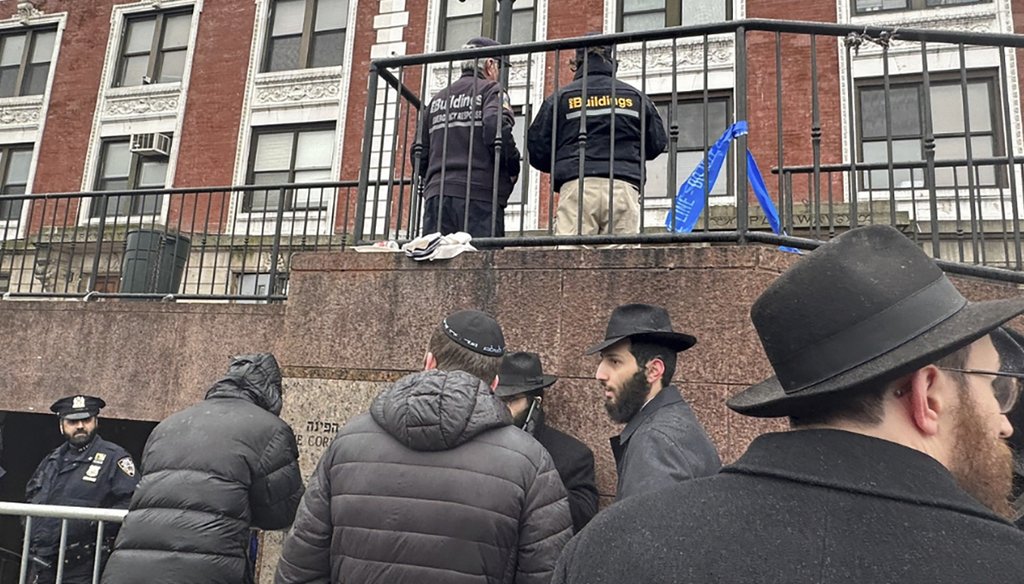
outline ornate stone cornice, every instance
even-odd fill
[[[31,20],[41,17],[43,14],[32,2],[26,1],[22,1],[17,4],[15,14],[16,19],[23,24],[29,24]]]
[[[126,88],[111,89],[107,91],[102,112],[104,118],[127,117],[164,117],[170,115],[177,115],[180,103],[180,87],[176,85],[170,88],[157,86],[141,86]]]
[[[329,101],[337,101],[340,95],[342,80],[342,72],[340,67],[336,68],[291,71],[283,73],[262,74],[256,77],[253,99],[253,108],[278,106],[299,105]]]
[[[639,76],[644,70],[645,59],[647,75],[676,70],[702,70],[705,64],[705,51],[703,42],[686,39],[680,39],[675,46],[675,57],[673,61],[673,46],[671,42],[661,41],[648,43],[645,56],[643,47],[638,44],[624,45],[617,50],[618,72],[620,76]],[[709,69],[731,68],[734,61],[733,38],[708,39],[706,61]]]
[[[41,96],[33,96],[29,98],[14,98],[0,99],[0,127],[4,128],[23,127],[35,127],[39,125],[42,117],[43,102]]]

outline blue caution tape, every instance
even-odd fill
[[[674,214],[671,209],[666,217],[665,223],[667,230],[679,233],[691,232],[695,226],[699,217],[706,207],[705,188],[706,180],[708,193],[712,190],[717,180],[733,140],[748,133],[748,125],[746,121],[738,121],[727,128],[720,138],[711,146],[707,154],[707,167],[702,159],[685,182],[680,185],[674,203]],[[746,159],[748,180],[758,202],[765,214],[771,228],[778,235],[786,235],[781,226],[781,222],[776,208],[752,153],[748,149]],[[800,254],[800,250],[782,245],[779,250]]]

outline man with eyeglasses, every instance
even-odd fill
[[[751,308],[751,318],[775,375],[732,396],[726,404],[737,413],[761,418],[787,417],[792,430],[758,436],[742,456],[715,476],[683,482],[650,494],[621,501],[598,516],[565,548],[553,583],[660,582],[829,584],[850,583],[1007,584],[1024,582],[1024,534],[1009,523],[1013,455],[1006,441],[1014,431],[1006,416],[1018,398],[1020,375],[1003,368],[992,332],[1024,311],[1024,297],[969,303],[929,257],[897,229],[879,225],[850,230],[801,259],[764,291]]]

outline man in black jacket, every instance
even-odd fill
[[[560,193],[555,230],[558,235],[631,234],[639,231],[640,199],[645,180],[645,164],[665,151],[668,141],[664,123],[655,106],[647,96],[632,86],[614,79],[615,63],[612,46],[595,46],[577,49],[572,66],[575,73],[573,81],[545,100],[527,133],[530,165],[552,175],[553,188]],[[580,159],[582,155],[583,160],[581,177]]]
[[[662,307],[644,304],[626,304],[615,308],[609,320],[604,340],[588,349],[585,354],[600,354],[600,359],[595,376],[604,389],[605,407],[612,421],[626,424],[621,433],[610,440],[618,474],[616,499],[620,500],[643,493],[648,493],[682,481],[716,474],[721,465],[717,450],[691,408],[672,381],[675,372],[677,353],[688,349],[696,343],[694,336],[674,331],[668,312]]]
[[[578,532],[591,520],[598,510],[598,493],[595,483],[594,456],[590,448],[577,439],[550,426],[546,422],[542,402],[545,390],[557,381],[557,376],[544,375],[539,354],[527,352],[513,352],[504,357],[499,374],[499,382],[494,394],[507,404],[513,417],[513,423],[530,434],[542,444],[550,455],[568,493],[574,532]]]
[[[139,480],[133,460],[124,448],[99,436],[99,411],[107,405],[101,398],[84,395],[75,395],[59,399],[51,405],[51,410],[58,415],[61,432],[67,441],[52,452],[40,463],[26,486],[26,502],[34,504],[111,508],[127,508]],[[68,521],[63,577],[64,584],[84,584],[92,582],[97,531],[96,522]],[[33,584],[47,584],[55,581],[61,533],[61,519],[37,517],[33,519],[29,550],[33,572],[28,581]],[[101,570],[111,541],[117,532],[117,526],[107,523],[105,527],[106,540],[100,554]]]
[[[462,62],[462,76],[448,87],[436,94],[421,110],[417,144],[413,151],[413,165],[421,179],[424,201],[423,234],[439,232],[443,234],[464,231],[475,237],[504,237],[504,209],[520,172],[521,158],[513,137],[514,115],[508,95],[497,81],[502,60],[498,58],[474,58]],[[463,49],[498,46],[497,41],[479,36],[470,40]]]
[[[235,584],[253,581],[249,556],[250,528],[277,530],[291,526],[303,491],[295,437],[291,427],[279,417],[282,405],[281,372],[273,355],[264,353],[233,357],[227,375],[208,389],[205,400],[165,419],[152,431],[142,458],[142,478],[124,522],[102,580],[103,584],[145,583],[150,584]]]
[[[388,582],[394,584],[547,584],[560,551],[573,533],[566,494],[549,455],[537,441],[513,426],[509,411],[492,393],[505,343],[498,323],[482,312],[469,310],[452,313],[433,331],[422,371],[402,378],[376,396],[369,412],[349,421],[325,452],[312,477],[294,525],[284,544],[275,579],[275,584]]]
[[[1014,432],[1005,416],[1019,396],[1020,387],[1005,373],[989,332],[1024,311],[1024,296],[970,304],[936,265],[915,243],[893,227],[877,225],[851,230],[823,245],[782,274],[754,303],[750,315],[775,375],[729,398],[728,407],[750,417],[789,417],[793,431],[764,434],[754,440],[739,460],[714,476],[686,482],[647,496],[628,499],[599,514],[567,547],[553,582],[596,584],[627,581],[653,583],[841,584],[899,582],[903,584],[1024,583],[1024,534],[1008,522],[1013,458],[1005,439]]]

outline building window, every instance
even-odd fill
[[[673,26],[708,24],[732,19],[732,0],[618,0],[618,31],[623,32],[643,31]]]
[[[332,166],[334,154],[335,132],[333,125],[312,127],[308,126],[287,129],[275,128],[255,130],[251,149],[247,185],[279,185],[330,181],[332,177]],[[245,195],[244,211],[255,212],[277,211],[282,203],[284,210],[299,210],[324,209],[333,194],[335,189],[323,187],[305,188],[282,188],[253,191]]]
[[[496,0],[444,0],[441,11],[445,16],[441,20],[439,45],[442,50],[455,50],[460,48],[471,38],[481,36],[496,39],[497,28],[498,4]],[[535,0],[516,0],[513,4],[511,42],[516,43],[530,42],[535,40]]]
[[[855,15],[868,14],[876,12],[891,11],[920,10],[947,6],[992,3],[992,0],[854,0],[853,11]]]
[[[263,63],[263,71],[279,71],[321,67],[340,66],[343,60],[349,8],[348,0],[274,0],[271,5],[270,26]]]
[[[56,28],[39,28],[0,36],[0,97],[9,97],[35,95],[41,95],[45,92],[56,35]]]
[[[516,144],[522,153],[525,149],[529,122],[525,117],[522,106],[514,108],[514,116],[515,124],[513,128],[513,137]],[[527,199],[527,185],[528,181],[524,180],[529,170],[528,164],[521,167],[519,176],[510,195],[508,202],[508,206],[522,206]]]
[[[969,128],[972,159],[1001,156],[1003,152],[997,79],[992,72],[970,72],[967,83],[968,117],[964,115],[961,83],[958,74],[951,77],[932,76],[929,86],[932,130],[935,138],[935,160],[966,160]],[[893,164],[924,160],[924,110],[925,88],[920,78],[909,80],[901,78],[890,80],[888,118],[891,123],[887,133],[885,90],[880,80],[863,81],[858,87],[858,125],[860,140],[859,158],[863,162],[886,163],[889,159],[887,134],[891,139]],[[1005,174],[1005,167],[963,165],[955,167],[935,168],[935,183],[937,187],[969,186],[969,170],[976,186],[997,186]],[[924,188],[924,168],[909,169],[894,168],[892,188]],[[888,168],[863,173],[860,180],[864,189],[890,189]]]
[[[17,195],[26,193],[28,177],[33,151],[33,145],[14,145],[0,147],[0,175],[3,179],[0,189],[0,194],[7,195]],[[23,201],[0,201],[0,220],[11,221],[17,221],[21,216]]]
[[[669,168],[669,151],[648,163],[644,192],[645,198],[655,198],[672,197],[676,194],[678,187],[704,160],[706,150],[722,135],[732,118],[731,96],[711,94],[707,104],[707,133],[703,133],[705,105],[702,96],[682,96],[678,99],[672,123],[678,126],[676,175],[670,185]],[[731,163],[727,161],[709,195],[729,195],[732,191]],[[670,103],[662,102],[656,105],[666,125],[666,130],[671,137],[668,114]],[[730,161],[733,154],[730,148]]]
[[[134,190],[164,188],[168,161],[165,156],[157,156],[143,155],[132,152],[130,139],[120,138],[102,141],[98,174],[95,188],[99,191],[115,191],[119,193]],[[93,199],[90,211],[92,217],[122,217],[132,215],[154,215],[160,213],[163,195],[145,195],[117,194],[109,196],[105,202],[99,197]]]
[[[191,8],[186,11],[176,11],[128,17],[122,35],[120,52],[114,86],[119,87],[134,86],[155,83],[167,83],[180,82],[183,76],[188,48],[192,15]]]

